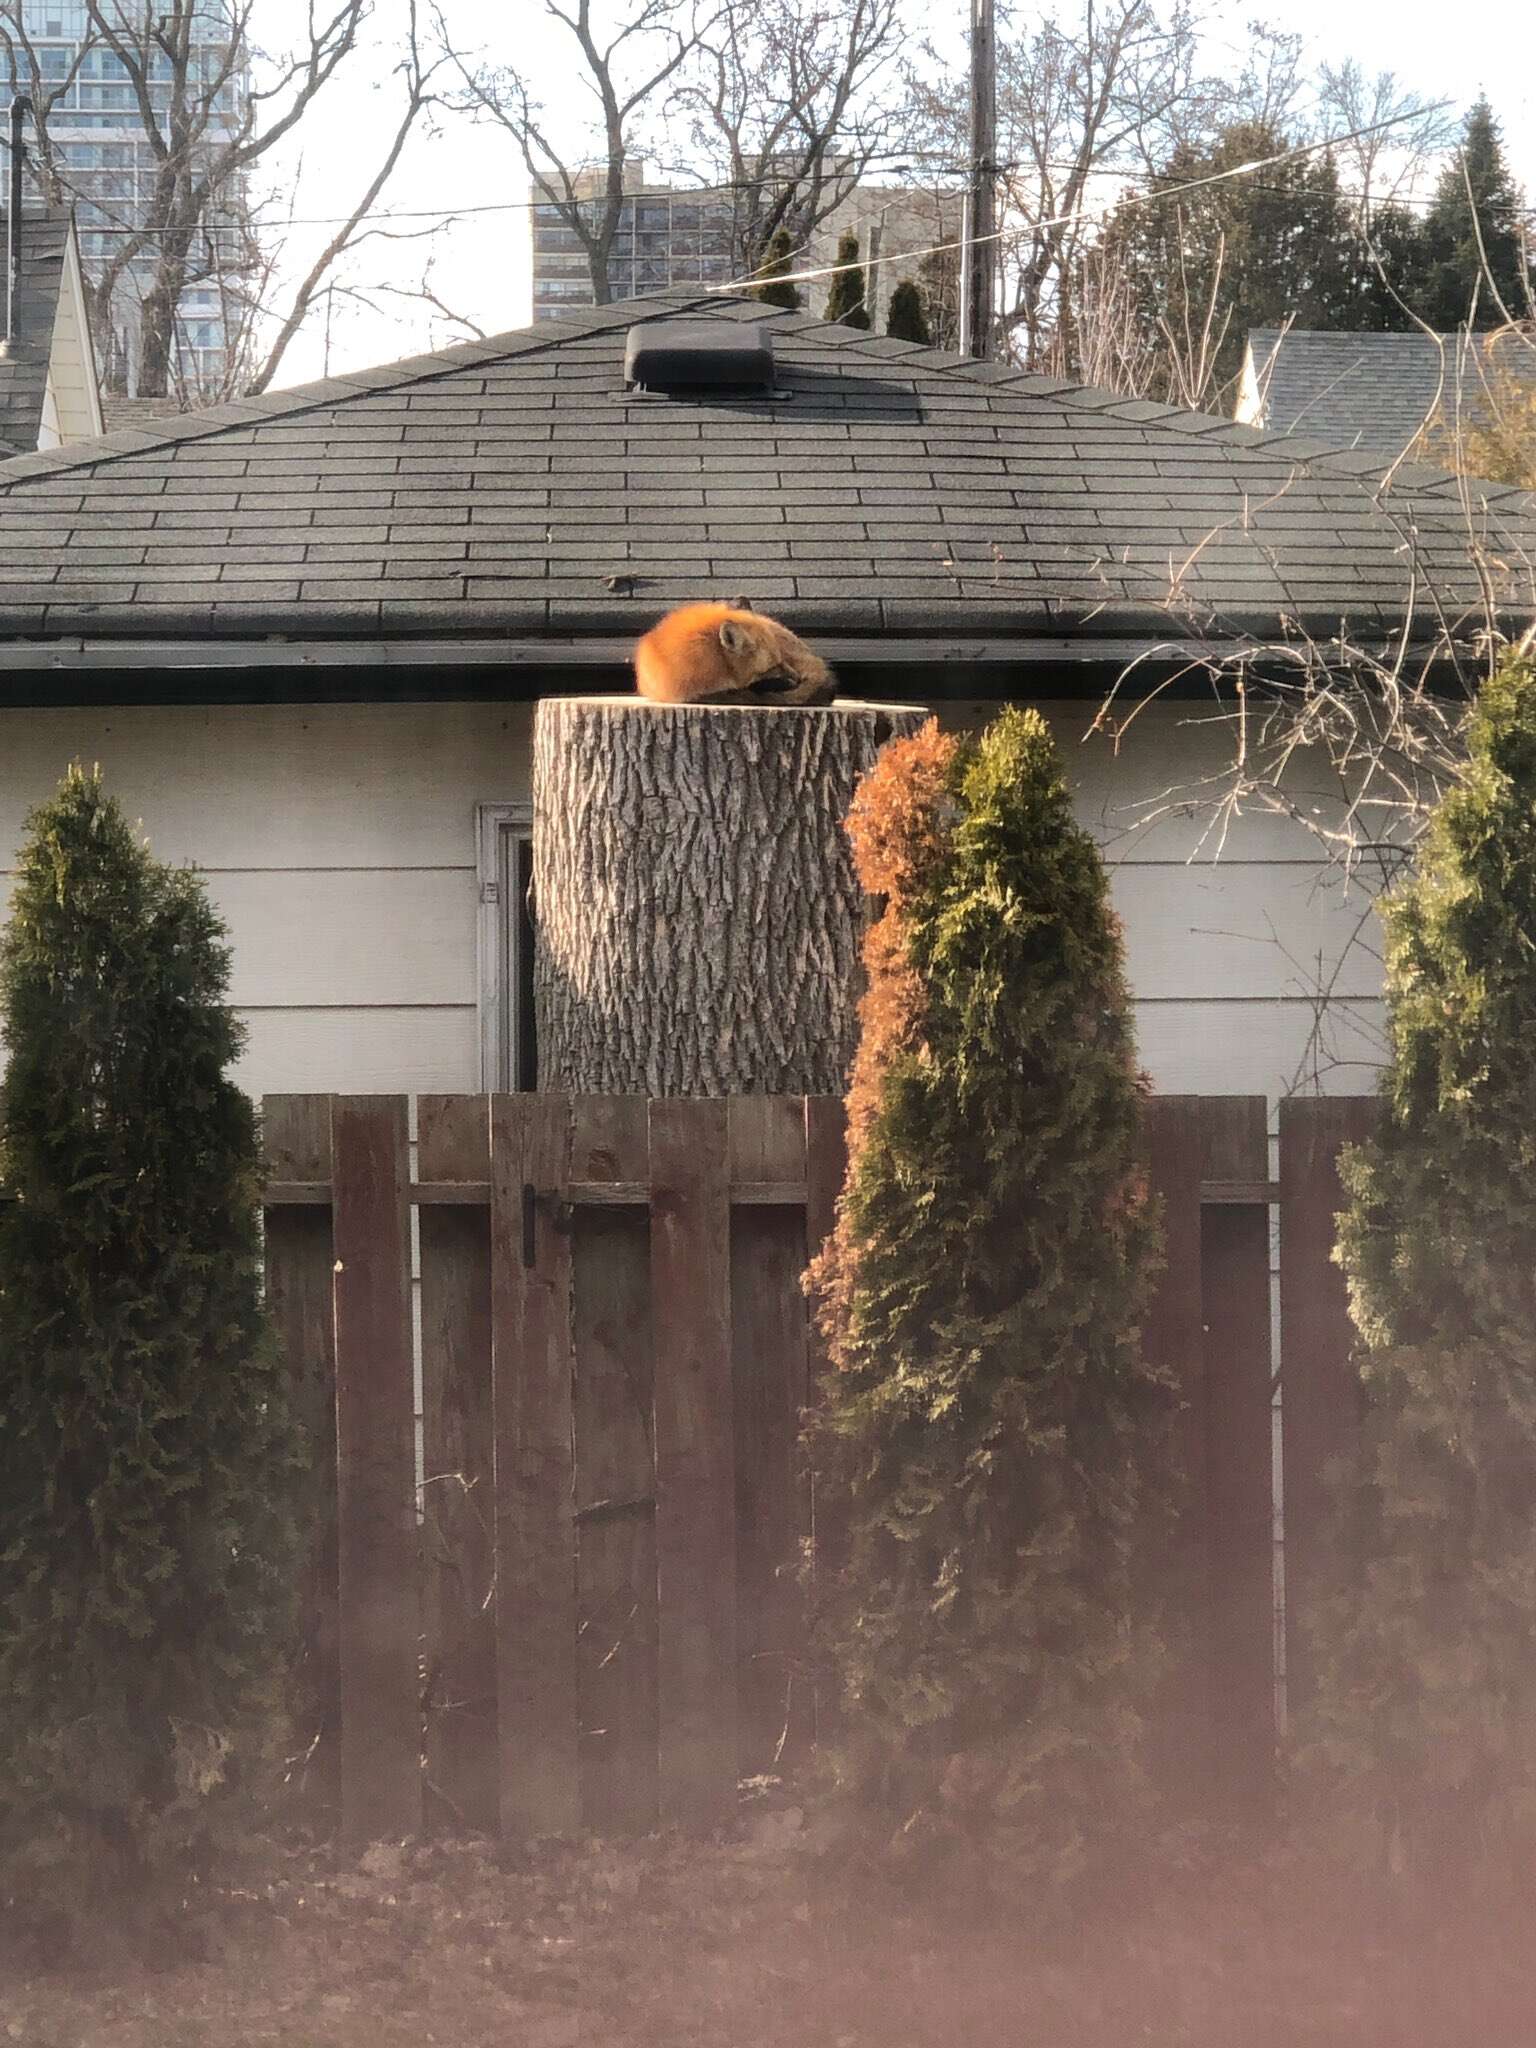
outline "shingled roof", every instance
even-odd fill
[[[632,634],[675,600],[740,592],[804,630],[850,634],[1056,635],[1169,634],[1168,602],[1205,632],[1217,618],[1273,631],[1280,620],[1397,619],[1416,563],[1457,601],[1481,599],[1468,541],[1493,562],[1503,604],[1529,606],[1536,517],[1523,494],[1404,465],[1384,482],[1379,460],[737,302],[672,292],[394,365],[123,432],[97,444],[0,463],[0,633],[29,638],[501,635],[532,641]],[[623,339],[632,323],[687,312],[709,320],[770,320],[778,365],[771,395],[671,396],[623,389]]]
[[[1299,432],[1343,446],[1378,451],[1385,459],[1402,455],[1437,414],[1471,423],[1485,412],[1483,385],[1490,366],[1483,353],[1488,337],[1459,334],[1334,332],[1294,329],[1249,332],[1236,417],[1280,434]],[[1499,351],[1496,365],[1516,375],[1528,374],[1528,342]]]
[[[37,450],[42,426],[50,363],[71,235],[71,215],[68,207],[22,212],[23,229],[17,295],[17,331],[9,350],[0,354],[0,456]],[[8,218],[0,214],[0,253],[8,248]],[[0,308],[0,330],[5,322]]]

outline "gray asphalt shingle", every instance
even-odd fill
[[[1432,421],[1475,423],[1486,412],[1484,387],[1490,366],[1485,337],[1460,334],[1332,332],[1292,328],[1287,330],[1252,330],[1247,338],[1267,432],[1293,435],[1314,445],[1357,450],[1368,468],[1380,468],[1382,458],[1402,457]],[[1493,359],[1495,366],[1517,375],[1529,375],[1530,347],[1507,338]]]
[[[809,631],[1168,633],[1170,592],[1183,630],[1219,627],[1224,609],[1253,622],[1399,615],[1418,559],[1438,562],[1442,597],[1475,607],[1483,592],[1468,540],[1469,517],[1493,554],[1498,601],[1513,613],[1531,605],[1536,512],[1520,492],[1463,483],[1419,464],[1384,485],[1378,464],[1217,421],[727,301],[671,293],[401,364],[183,418],[152,421],[104,442],[0,464],[0,632],[84,636],[301,633],[316,638],[395,632],[620,635],[640,630],[664,607],[686,597],[747,595]],[[671,396],[622,390],[623,339],[632,322],[686,311],[705,319],[768,319],[775,335],[776,390],[754,396]]]
[[[17,312],[18,330],[11,352],[0,355],[0,455],[36,451],[42,420],[49,363],[68,240],[70,215],[67,207],[34,212],[24,209],[21,216],[23,231]],[[8,248],[8,220],[0,213],[0,261]],[[0,270],[0,293],[5,289],[4,273]]]

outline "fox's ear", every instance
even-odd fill
[[[721,622],[719,629],[720,644],[729,655],[744,655],[750,651],[751,643],[750,636],[734,621],[728,618]]]
[[[736,610],[750,611],[754,610],[750,598],[745,595],[738,595],[731,598],[729,602]]]

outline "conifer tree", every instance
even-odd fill
[[[802,303],[800,292],[788,275],[792,270],[793,246],[788,229],[780,228],[772,236],[765,256],[755,275],[763,281],[755,286],[753,296],[763,303],[791,311],[799,310]]]
[[[1032,1857],[1123,1819],[1139,1782],[1139,1710],[1157,1660],[1155,1630],[1135,1598],[1136,1556],[1168,1492],[1166,1398],[1137,1341],[1158,1238],[1141,1157],[1141,1099],[1118,928],[1095,846],[1074,820],[1053,743],[1037,712],[1011,709],[977,741],[925,731],[887,747],[862,787],[849,824],[863,881],[887,906],[869,936],[862,1036],[849,1101],[850,1167],[836,1231],[810,1280],[832,1364],[809,1446],[846,1553],[817,1589],[818,1626],[847,1708],[834,1766],[843,1791],[911,1839],[956,1826]]]
[[[1532,313],[1522,260],[1520,226],[1525,201],[1508,168],[1497,124],[1485,96],[1468,113],[1461,147],[1442,172],[1422,229],[1422,274],[1417,291],[1410,295],[1416,311],[1432,326],[1447,332],[1470,323],[1485,329],[1503,324],[1507,315],[1519,319]]]
[[[30,821],[0,955],[0,1007],[9,1062],[0,1091],[0,1224],[0,1888],[64,1914],[136,1912],[237,1822],[275,1752],[290,1607],[293,1446],[259,1292],[257,1135],[253,1107],[227,1075],[242,1034],[225,1001],[230,955],[200,879],[153,860],[94,776],[76,770]]]
[[[1272,124],[1242,120],[1219,129],[1207,146],[1181,140],[1147,185],[1153,204],[1137,194],[1120,203],[1107,224],[1102,245],[1131,285],[1142,350],[1158,368],[1154,384],[1160,395],[1168,388],[1163,335],[1198,337],[1207,331],[1215,344],[1211,401],[1224,404],[1239,374],[1248,330],[1257,327],[1356,329],[1409,324],[1383,287],[1356,228],[1331,155],[1314,155],[1267,166],[1262,177],[1231,176],[1239,167],[1284,154],[1292,140]],[[1381,209],[1375,243],[1385,253],[1397,250],[1403,218],[1397,210]]]
[[[891,337],[931,346],[932,340],[921,290],[915,280],[903,279],[893,288],[888,313],[887,334]]]
[[[866,300],[865,270],[859,263],[859,243],[857,233],[849,228],[840,235],[837,249],[836,262],[839,267],[831,282],[824,316],[827,321],[845,324],[857,329],[869,330],[871,322]]]
[[[1530,1135],[1536,1076],[1536,665],[1514,658],[1484,687],[1470,723],[1468,768],[1433,820],[1416,876],[1384,902],[1391,1055],[1377,1140],[1347,1156],[1339,1255],[1348,1279],[1365,1407],[1363,1451],[1339,1542],[1341,1581],[1316,1630],[1320,1695],[1314,1757],[1329,1770],[1329,1806],[1386,1822],[1398,1848],[1426,1867],[1503,1815],[1536,1843],[1536,1312],[1536,1171]]]

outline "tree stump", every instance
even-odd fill
[[[827,707],[671,706],[629,697],[547,699],[537,706],[534,749],[535,1026],[541,1090],[657,1097],[843,1093],[855,1042],[864,902],[842,825],[857,784],[887,738],[917,730],[928,714],[920,708],[839,702]]]

